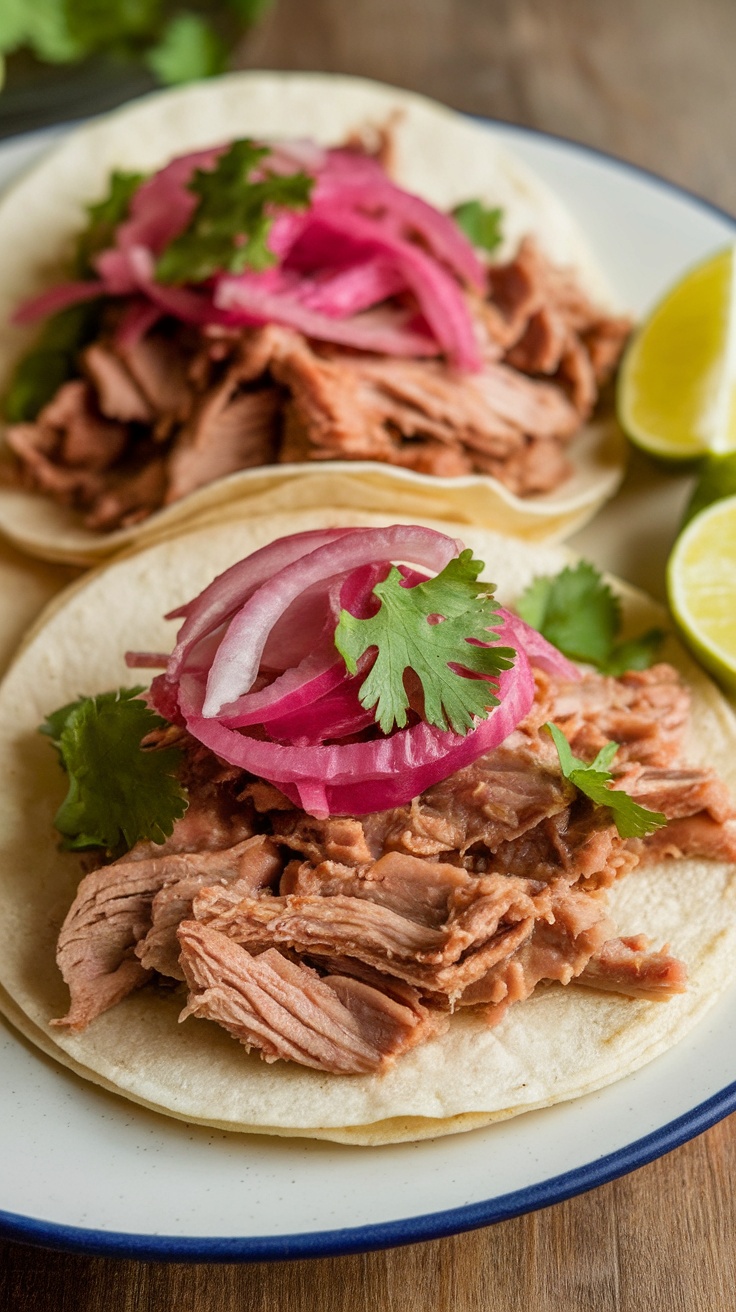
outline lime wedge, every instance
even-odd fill
[[[667,571],[667,589],[671,610],[685,640],[702,663],[731,689],[736,689],[736,495],[717,501],[697,515],[679,536],[669,559]]]
[[[736,265],[734,248],[725,249],[687,273],[669,292],[647,318],[629,344],[617,384],[619,421],[633,442],[652,455],[676,462],[736,450]]]

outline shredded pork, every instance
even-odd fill
[[[686,968],[665,945],[652,944],[643,934],[621,939],[609,912],[608,889],[646,862],[689,854],[736,862],[736,814],[723,783],[711,771],[690,765],[680,757],[689,710],[687,693],[671,667],[663,664],[618,678],[589,674],[577,685],[537,674],[537,697],[528,717],[501,747],[431,788],[409,805],[360,817],[310,818],[271,785],[223,764],[175,726],[157,732],[162,746],[177,737],[185,750],[183,776],[193,800],[164,847],[141,843],[126,856],[85,876],[59,936],[58,962],[72,994],[69,1013],[57,1023],[78,1030],[140,986],[161,977],[188,990],[182,1016],[213,1020],[266,1060],[286,1059],[341,1075],[383,1071],[405,1051],[441,1032],[456,1008],[475,1007],[492,1026],[540,986],[575,984],[649,1001],[663,1001],[686,988]],[[604,733],[623,742],[616,781],[646,806],[663,810],[672,823],[641,840],[620,837],[609,812],[577,793],[562,776],[550,737],[539,730],[551,712],[582,759],[593,759]]]
[[[274,463],[331,460],[375,460],[439,477],[479,473],[495,476],[518,496],[532,496],[555,489],[570,474],[569,443],[596,406],[600,388],[615,368],[630,327],[628,320],[603,314],[588,300],[571,271],[555,268],[528,238],[510,263],[490,268],[487,298],[468,300],[485,363],[479,373],[462,375],[440,360],[400,359],[313,343],[294,330],[273,326],[234,333],[216,329],[199,332],[164,318],[131,345],[117,331],[125,305],[109,310],[98,339],[80,353],[78,378],[64,384],[33,422],[12,424],[6,434],[19,482],[79,511],[88,527],[104,532],[130,525],[212,481],[240,470]]]

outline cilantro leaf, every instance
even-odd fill
[[[581,560],[576,566],[564,568],[558,576],[542,576],[535,578],[516,603],[518,614],[569,658],[591,664],[605,673],[620,674],[629,669],[643,669],[653,664],[665,635],[660,629],[652,629],[638,637],[617,643],[622,621],[620,601],[593,565]]]
[[[274,205],[300,210],[308,205],[314,179],[302,172],[283,175],[271,174],[262,164],[271,151],[247,139],[234,141],[218,159],[213,170],[197,169],[187,187],[200,199],[188,226],[164,251],[157,263],[156,276],[163,283],[202,282],[218,271],[240,273],[246,269],[263,270],[277,261],[267,245]],[[255,169],[260,174],[256,181],[251,176]]]
[[[223,72],[227,65],[228,48],[213,27],[199,14],[184,12],[174,15],[167,25],[158,43],[146,52],[145,61],[161,82],[166,85],[177,85]]]
[[[112,171],[108,195],[96,203],[86,206],[89,218],[88,227],[79,235],[74,263],[74,271],[77,277],[86,278],[93,277],[92,258],[112,244],[116,228],[127,217],[132,197],[146,178],[146,174]]]
[[[175,820],[185,814],[188,797],[175,775],[182,755],[174,748],[143,750],[140,743],[152,730],[166,723],[138,698],[142,688],[136,687],[79,699],[51,713],[39,730],[51,738],[69,777],[68,792],[53,821],[63,838],[61,846],[71,851],[100,846],[117,858],[143,838],[162,843],[172,832]]]
[[[98,335],[103,305],[101,299],[68,307],[48,319],[35,345],[16,365],[3,400],[3,412],[9,423],[32,421],[64,382],[78,373],[77,358],[80,351]]]
[[[597,805],[605,806],[610,810],[619,835],[624,838],[641,837],[665,825],[668,819],[663,813],[652,811],[636,803],[625,791],[608,787],[614,777],[609,769],[619,745],[613,742],[606,744],[599,752],[593,762],[589,765],[573,755],[566,737],[558,727],[548,721],[545,727],[552,737],[557,750],[563,775],[579,790]]]
[[[101,298],[70,306],[47,319],[33,348],[20,359],[10,380],[3,403],[4,414],[9,423],[32,421],[64,382],[78,374],[77,358],[81,350],[99,335],[104,304]],[[73,276],[84,280],[93,276],[92,258],[112,243],[115,230],[127,215],[132,196],[145,179],[143,174],[113,172],[108,193],[102,200],[87,207],[89,219],[87,226],[79,236],[73,262]]]
[[[664,631],[658,628],[652,628],[638,637],[624,641],[614,646],[605,662],[600,667],[603,672],[613,675],[620,675],[629,670],[640,670],[648,668],[657,660],[662,643],[665,637]]]
[[[456,206],[452,212],[455,221],[474,246],[491,252],[501,243],[503,236],[501,227],[503,212],[500,208],[486,208],[479,199],[472,199]]]
[[[23,45],[28,46],[38,58],[51,63],[67,62],[79,58],[86,52],[70,32],[66,7],[62,0],[33,0],[33,4],[25,0],[3,0],[0,10],[0,48],[5,51],[12,51]]]
[[[83,48],[85,53],[104,48],[124,51],[142,39],[150,36],[160,27],[162,6],[161,0],[63,0],[61,7],[66,16],[69,33]]]
[[[516,604],[522,619],[537,629],[552,643],[571,658],[597,664],[608,656],[620,627],[621,617],[620,602],[592,565],[582,560],[576,567],[567,567],[556,577],[537,577]]]
[[[402,586],[402,576],[396,567],[372,590],[382,603],[375,617],[360,620],[342,609],[334,639],[350,673],[356,673],[358,660],[372,647],[378,648],[376,659],[360,690],[360,703],[367,709],[375,708],[375,717],[384,733],[406,725],[409,700],[404,683],[405,671],[413,670],[421,682],[424,699],[423,719],[429,724],[463,734],[473,727],[474,717],[485,718],[498,701],[485,678],[467,678],[462,671],[494,677],[513,664],[515,653],[511,648],[482,645],[495,642],[494,624],[498,628],[497,604],[491,596],[493,585],[476,582],[484,564],[474,559],[469,548],[452,560],[438,576],[410,588]]]
[[[122,60],[144,60],[165,81],[181,81],[219,71],[229,49],[244,29],[261,19],[274,0],[220,0],[216,5],[198,0],[191,10],[207,11],[207,16],[186,9],[183,13],[168,0],[0,0],[0,51],[13,51],[25,45],[40,59],[52,63],[77,62],[100,50]],[[210,16],[222,31],[223,41],[208,20]],[[199,37],[200,49],[196,49],[195,37]]]

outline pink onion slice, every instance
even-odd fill
[[[184,618],[184,623],[179,631],[166,676],[173,681],[179,677],[186,661],[196,644],[230,619],[273,574],[317,548],[359,531],[353,528],[334,528],[322,530],[313,530],[281,538],[257,550],[216,577],[197,597],[168,613],[166,619]]]
[[[436,337],[413,326],[416,316],[415,311],[388,306],[366,311],[351,318],[340,319],[305,306],[297,297],[269,291],[255,281],[258,275],[244,275],[220,277],[214,291],[214,309],[224,311],[221,321],[234,326],[279,323],[302,332],[308,337],[375,353],[405,356],[435,356],[440,348]]]
[[[474,333],[472,320],[460,288],[454,278],[417,245],[391,233],[385,225],[336,204],[329,207],[314,208],[310,213],[310,223],[301,239],[303,243],[316,238],[323,244],[330,234],[347,239],[366,254],[373,252],[393,259],[401,271],[437,341],[454,364],[469,371],[478,371],[482,363]]]
[[[333,318],[345,318],[359,313],[401,292],[406,286],[404,277],[392,262],[379,256],[374,256],[347,267],[327,271],[317,276],[305,276],[300,280],[298,298],[305,307]]]
[[[162,669],[166,669],[169,659],[168,654],[155,652],[143,651],[130,651],[125,653],[125,663],[128,668]]]
[[[127,305],[115,330],[114,337],[114,343],[117,348],[124,351],[135,347],[140,340],[148,334],[161,317],[161,309],[142,297],[135,297]]]
[[[272,721],[292,715],[303,715],[317,702],[353,683],[342,658],[337,653],[334,642],[334,633],[342,607],[348,608],[356,617],[364,617],[368,613],[374,585],[387,575],[388,564],[374,563],[320,584],[321,604],[316,613],[321,617],[322,628],[317,645],[266,687],[248,692],[227,708],[227,713],[218,717],[232,728],[262,724],[271,732]],[[269,650],[289,617],[294,618],[294,606],[302,599],[298,599],[281,616],[267,638],[261,663],[262,668]],[[369,661],[367,656],[359,665],[361,681]],[[305,594],[314,606],[316,588],[311,588]],[[357,693],[353,693],[354,704],[360,709]]]
[[[170,241],[185,229],[197,205],[197,197],[187,186],[196,169],[212,169],[218,157],[228,147],[221,145],[179,156],[143,182],[132,198],[129,210],[129,218],[117,228],[115,245],[124,250],[134,246],[143,246],[158,255]]]
[[[509,640],[517,649],[522,648],[532,664],[554,676],[568,681],[578,681],[581,677],[581,671],[553,645],[538,632],[516,615],[499,606],[499,614],[503,621],[503,628],[499,641]]]
[[[383,175],[379,178],[372,178],[367,181],[344,182],[335,188],[331,196],[329,186],[318,184],[314,204],[336,198],[341,205],[349,205],[374,215],[381,210],[396,224],[397,219],[405,235],[418,234],[433,254],[473,288],[482,292],[486,281],[485,270],[472,246],[453,219],[435,208],[419,197],[396,186]]]
[[[363,673],[347,679],[334,689],[300,710],[295,710],[283,716],[263,721],[271,739],[301,746],[323,743],[328,740],[349,737],[376,726],[373,711],[363,708],[359,700],[359,689],[363,679]]]
[[[210,671],[203,711],[205,717],[216,717],[251,688],[257,676],[262,654],[268,635],[281,614],[301,592],[318,581],[376,561],[404,560],[426,566],[439,573],[457,553],[458,543],[448,536],[416,525],[397,526],[387,528],[363,529],[312,551],[296,564],[287,566],[273,576],[253,594],[231,622],[217,652]]]
[[[526,654],[520,650],[514,668],[501,673],[498,682],[499,705],[466,736],[439,730],[423,722],[380,739],[365,742],[297,747],[268,742],[246,736],[202,714],[204,691],[202,681],[186,674],[179,684],[179,707],[191,734],[225,760],[277,784],[291,799],[314,815],[361,814],[403,804],[502,742],[528,712],[534,697],[534,681]]]
[[[75,304],[94,299],[104,294],[107,289],[102,281],[84,281],[66,282],[51,288],[36,296],[23,301],[12,316],[12,322],[19,325],[31,324],[41,319],[57,313]]]
[[[326,694],[339,687],[348,678],[344,663],[337,655],[332,638],[330,641],[297,665],[281,674],[263,689],[247,693],[230,704],[219,718],[230,727],[237,728],[262,724],[268,727],[272,719],[301,711]]]
[[[329,618],[331,582],[327,580],[321,580],[295,599],[273,627],[265,644],[261,660],[261,667],[278,674],[291,669],[332,639],[332,632],[326,632]]]

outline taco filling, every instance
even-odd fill
[[[107,197],[89,208],[89,226],[79,236],[69,279],[18,307],[18,322],[45,321],[40,340],[17,368],[4,404],[17,481],[79,511],[87,528],[106,532],[130,525],[221,477],[256,466],[307,461],[369,460],[446,478],[475,473],[491,475],[521,498],[551,492],[570,475],[569,444],[596,407],[600,389],[615,369],[631,324],[593,304],[573,270],[553,264],[529,236],[509,262],[493,262],[505,217],[472,200],[446,214],[394,183],[385,168],[386,150],[371,154],[359,137],[334,150],[303,141],[266,145],[245,139],[181,156],[150,176],[115,172]]]
[[[58,937],[57,961],[71,994],[70,1010],[53,1024],[76,1033],[144,984],[180,990],[182,1015],[212,1021],[269,1062],[279,1059],[338,1075],[383,1073],[408,1051],[445,1033],[462,1010],[495,1027],[513,1006],[553,983],[660,1003],[687,989],[687,964],[648,937],[645,914],[638,933],[620,934],[609,901],[613,887],[666,857],[736,861],[736,814],[726,786],[713,770],[689,764],[683,752],[690,711],[689,693],[672,665],[650,662],[659,636],[651,632],[617,645],[617,599],[588,566],[532,585],[517,607],[524,614],[546,607],[542,628],[554,627],[555,604],[576,589],[587,588],[584,612],[567,615],[565,644],[577,662],[493,598],[493,586],[478,580],[484,566],[455,540],[427,528],[327,529],[280,539],[233,566],[174,614],[183,620],[173,654],[130,653],[129,666],[166,666],[148,689],[84,699],[50,715],[46,726],[70,775],[70,791],[55,820],[67,847],[83,850],[87,870]]]

